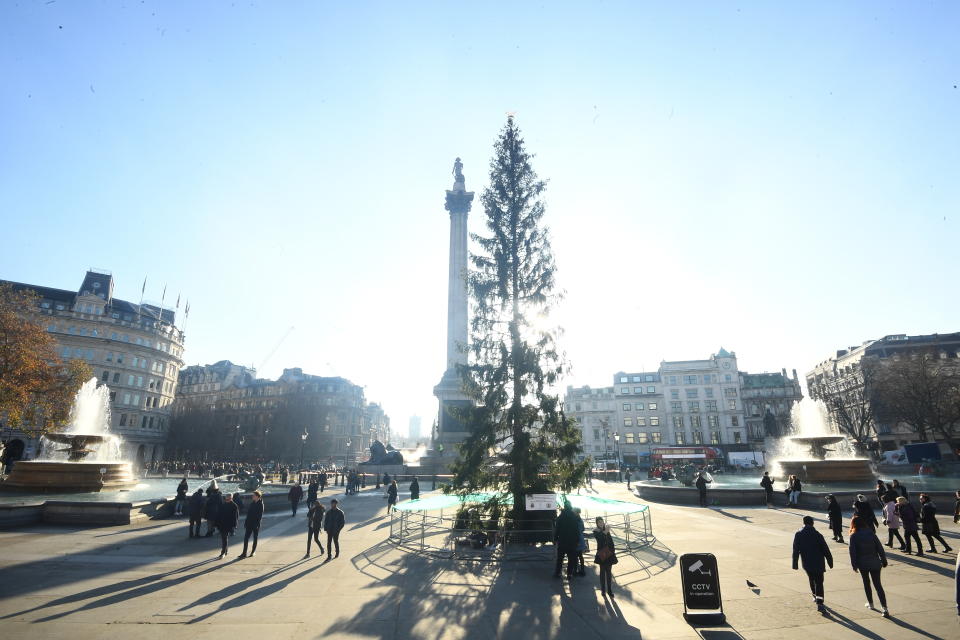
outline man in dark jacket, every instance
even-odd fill
[[[310,507],[307,516],[308,525],[307,548],[306,553],[304,557],[310,557],[311,551],[311,543],[315,541],[319,549],[319,553],[323,556],[324,550],[319,537],[325,513],[325,509],[322,503],[315,501],[314,505]]]
[[[188,505],[188,511],[190,531],[189,538],[197,537],[201,537],[201,530],[204,507],[204,498],[202,489],[197,489],[195,493],[190,497]],[[196,529],[193,528],[196,524]]]
[[[252,548],[249,557],[253,557],[256,551],[258,539],[258,534],[264,511],[264,505],[261,491],[257,490],[253,494],[251,503],[247,510],[245,521],[245,531],[243,553],[238,557],[243,558],[248,557],[247,551],[248,543],[252,534],[253,540]]]
[[[798,570],[798,558],[802,561],[803,568],[807,574],[812,594],[817,607],[818,611],[824,611],[824,586],[825,562],[832,570],[833,566],[832,555],[822,535],[814,529],[814,519],[810,516],[804,516],[803,521],[804,526],[795,535],[793,546],[792,565],[794,570]]]
[[[577,550],[580,536],[578,516],[574,513],[569,502],[565,502],[562,510],[556,521],[555,538],[557,553],[554,577],[561,577],[564,556],[567,556],[567,578],[572,578],[578,565]]]
[[[326,472],[322,471],[319,476],[319,489],[321,493],[324,492],[326,486],[328,482],[328,477]]]
[[[707,485],[709,481],[705,478],[702,471],[697,473],[695,485],[698,490],[700,507],[708,507],[707,496]]]
[[[331,501],[331,508],[327,511],[323,520],[323,528],[327,535],[327,555],[328,561],[331,557],[331,552],[335,545],[336,553],[335,557],[339,557],[339,535],[345,523],[345,517],[344,513],[338,506],[339,502],[336,498]]]
[[[875,531],[879,523],[872,507],[866,500],[863,494],[858,494],[856,499],[852,506],[854,510],[854,515],[858,515],[862,517],[866,525],[870,527],[871,530]]]
[[[410,486],[411,500],[419,500],[420,496],[420,488],[418,479],[415,475],[411,482]]]
[[[223,499],[215,480],[212,485],[207,490],[205,517],[207,521],[207,530],[206,537],[211,537],[216,526],[219,508],[223,501]]]
[[[303,497],[303,489],[298,481],[290,490],[288,493],[288,499],[291,505],[292,517],[296,515],[299,504]]]
[[[239,519],[239,511],[230,494],[227,494],[223,503],[219,505],[217,516],[216,525],[220,533],[221,541],[221,552],[219,560],[226,556],[228,549],[228,539],[230,535],[236,527]]]
[[[308,484],[307,495],[307,506],[309,510],[317,500],[317,496],[320,485],[318,479],[314,479]]]

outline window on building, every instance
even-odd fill
[[[619,378],[619,382],[621,383],[625,383],[629,382],[629,380],[627,376],[622,376]]]
[[[732,375],[730,374],[725,374],[724,378],[725,382],[731,382],[732,380]]]
[[[116,362],[119,364],[123,364],[123,355],[122,353],[118,353],[116,356]]]
[[[699,412],[700,410],[700,406],[698,401],[690,401],[686,404],[688,405],[688,410],[691,412]]]
[[[677,445],[682,445],[686,444],[685,437],[685,433],[683,432],[676,432],[675,435],[675,441]]]
[[[112,391],[111,391],[109,395],[110,397],[110,402],[114,402],[116,401],[117,393],[118,392]]]
[[[127,422],[127,414],[121,414],[120,417],[119,422],[119,426],[126,426]]]
[[[140,368],[142,369],[146,369],[147,361],[145,358],[142,358],[140,364]]]
[[[705,394],[707,398],[713,398],[714,396],[714,388],[712,387],[709,387],[705,388]]]
[[[632,407],[631,403],[623,403],[622,407],[623,411],[630,411]]]
[[[642,381],[641,376],[637,375],[635,376],[633,376],[632,381],[635,382],[640,382]]]
[[[717,404],[716,400],[707,400],[706,402],[705,400],[705,405],[706,411],[717,411]]]
[[[682,403],[679,401],[672,401],[671,404],[671,411],[675,412],[679,412],[682,411]]]
[[[697,444],[698,445],[703,444],[703,440],[702,431],[698,430],[694,430],[692,433],[693,444]]]
[[[690,384],[695,385],[698,381],[698,377],[695,375],[684,375],[683,380],[684,384]]]
[[[624,394],[629,394],[630,392],[629,387],[622,387],[621,389],[621,393]]]
[[[660,422],[660,418],[656,416],[651,416],[649,420],[651,426],[659,426]]]
[[[600,439],[600,430],[598,429],[593,429],[593,440],[596,441]]]
[[[141,421],[141,428],[146,428],[148,420],[147,416],[143,415]]]
[[[712,444],[716,445],[721,444],[720,435],[720,431],[711,431],[710,436],[711,445]]]
[[[651,411],[656,411],[658,407],[657,403],[653,402],[649,403],[648,404],[648,409]]]
[[[724,389],[724,395],[728,397],[733,397],[733,398],[737,397],[737,389],[734,387],[728,387]]]
[[[634,387],[633,392],[636,394],[642,394],[643,392],[643,387]]]
[[[644,381],[647,382],[653,382],[655,381],[655,377],[652,375],[645,375]]]
[[[649,441],[649,435],[645,432],[639,432],[637,435],[638,440],[638,444],[647,444]]]
[[[631,445],[635,444],[635,440],[634,433],[632,432],[626,432],[625,435],[625,444],[629,444]]]
[[[759,417],[760,415],[760,409],[758,405],[754,404],[752,405],[751,406],[751,413],[753,417]]]
[[[132,397],[132,404],[136,406],[139,406],[140,402],[140,395],[138,394],[133,394]]]
[[[124,393],[123,396],[123,404],[125,405],[129,405],[131,397],[129,393]]]
[[[638,403],[636,403],[635,406],[637,411],[641,411],[644,410],[644,403],[640,402]]]
[[[742,442],[742,438],[741,433],[740,431],[734,431],[733,433],[734,443],[738,444]]]
[[[714,428],[719,428],[719,416],[715,415],[709,415],[708,418],[708,423],[709,427]]]
[[[731,416],[731,425],[737,427],[735,426],[739,426],[739,417],[737,416]]]
[[[104,383],[105,383],[109,382],[110,372],[106,370],[104,370],[100,380]]]
[[[672,384],[677,384],[677,380],[678,380],[677,376],[669,376],[669,383]]]
[[[695,388],[689,388],[685,390],[685,394],[687,398],[697,398],[698,396],[699,389]]]
[[[632,418],[628,417],[627,417],[623,419],[623,423],[625,427],[628,426],[632,426],[633,422]]]
[[[697,415],[692,415],[691,418],[691,426],[697,428],[701,427],[702,425],[701,420],[701,416]]]
[[[655,386],[647,386],[646,391],[649,395],[650,394],[656,393],[656,389]]]
[[[679,390],[677,389],[671,389],[670,394],[672,399],[678,399],[679,397]]]
[[[114,372],[113,375],[113,383],[119,383],[120,379],[120,375],[118,372]]]
[[[728,400],[728,409],[731,410],[736,410],[737,406],[736,405],[736,400]]]
[[[675,429],[684,429],[684,419],[682,415],[674,415],[673,418],[673,425]]]
[[[636,419],[637,426],[646,426],[646,418],[644,417],[638,416]]]
[[[662,441],[662,437],[661,432],[657,431],[653,432],[651,432],[650,436],[653,443],[656,444],[660,444]]]

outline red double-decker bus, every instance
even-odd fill
[[[671,465],[685,462],[689,462],[697,464],[709,464],[715,460],[723,460],[722,452],[713,447],[705,446],[678,446],[676,447],[665,447],[653,448],[651,456],[653,463]]]

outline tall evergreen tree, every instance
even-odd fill
[[[470,435],[459,447],[459,457],[452,467],[454,478],[450,490],[463,494],[489,489],[513,497],[513,518],[523,519],[525,493],[568,491],[583,483],[588,464],[575,462],[580,449],[580,433],[574,421],[563,415],[558,397],[548,391],[564,371],[564,364],[555,344],[556,330],[544,328],[547,315],[558,298],[555,288],[555,265],[547,230],[542,224],[544,206],[541,197],[547,184],[536,176],[516,123],[511,116],[497,139],[490,167],[490,184],[481,195],[488,235],[472,234],[479,251],[471,254],[472,267],[467,277],[473,310],[471,325],[471,364],[461,367],[464,389],[476,404],[462,415]]]

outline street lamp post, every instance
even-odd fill
[[[301,438],[301,444],[300,461],[298,469],[298,474],[303,468],[303,463],[304,451],[305,443],[309,435],[308,431],[305,428]]]
[[[619,446],[620,436],[619,432],[614,432],[613,436],[615,441],[617,461],[617,468],[618,482],[622,482],[622,470],[620,448]]]

